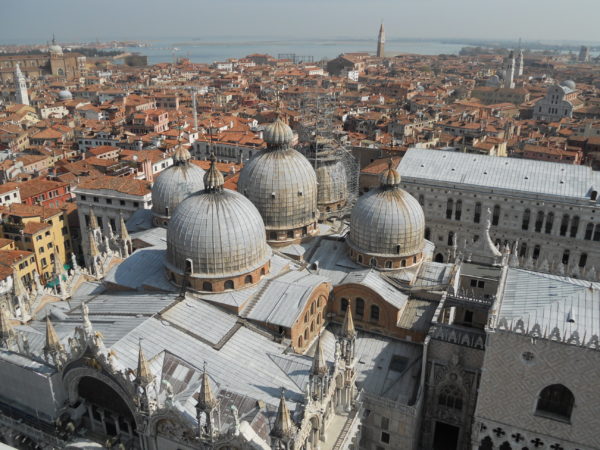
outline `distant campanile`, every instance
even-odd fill
[[[384,53],[385,35],[383,22],[380,27],[378,38],[377,51],[376,56],[379,57],[384,57]]]
[[[25,77],[20,69],[18,62],[15,66],[14,76],[14,80],[16,97],[16,102],[19,104],[30,105],[29,101],[26,81]]]

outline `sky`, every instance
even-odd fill
[[[0,0],[0,16],[3,20],[0,29],[0,44],[37,41],[44,42],[55,33],[59,42],[123,39],[141,39],[173,37],[200,38],[228,36],[256,38],[275,37],[298,38],[369,38],[376,34],[380,23],[384,21],[387,38],[467,38],[493,40],[509,39],[514,40],[566,41],[586,43],[600,42],[600,0],[309,0],[31,0]]]

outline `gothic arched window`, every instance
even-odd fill
[[[452,218],[453,206],[453,201],[452,199],[448,199],[447,202],[446,217],[447,219],[451,219]]]
[[[570,237],[574,237],[573,238],[577,236],[577,234],[579,226],[579,216],[574,216],[571,222],[570,235]]]
[[[445,385],[441,390],[438,397],[438,404],[442,406],[459,410],[462,410],[463,402],[463,398],[461,390],[455,385]]]
[[[554,220],[554,214],[553,212],[549,212],[547,216],[545,227],[545,233],[547,234],[551,234],[553,226]]]
[[[536,219],[535,227],[535,231],[537,232],[541,232],[542,230],[544,219],[544,212],[542,211],[538,211]]]
[[[492,225],[496,226],[499,224],[500,214],[500,207],[499,205],[495,205],[493,209],[492,221]]]
[[[571,416],[572,410],[574,403],[574,396],[568,388],[560,384],[555,384],[546,387],[541,391],[539,395],[536,409],[536,413],[544,415],[548,415],[563,419],[569,420]]]
[[[559,232],[561,236],[566,236],[568,230],[569,220],[570,218],[568,214],[564,214],[562,218]]]

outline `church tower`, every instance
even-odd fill
[[[511,50],[505,62],[505,70],[504,83],[504,87],[511,89],[515,87],[514,81],[515,71],[515,61],[514,52]]]
[[[516,72],[516,76],[518,77],[522,77],[524,68],[524,57],[523,52],[520,48],[517,60]]]
[[[380,27],[378,38],[377,51],[376,56],[379,57],[384,57],[384,53],[385,35],[383,22]]]
[[[15,67],[14,78],[15,87],[16,93],[16,102],[19,104],[30,105],[29,100],[26,81],[25,77],[21,71],[18,62]]]

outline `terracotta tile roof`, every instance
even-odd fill
[[[45,220],[62,213],[60,209],[56,208],[52,208],[43,206],[33,205],[29,205],[18,203],[14,203],[9,205],[0,207],[0,213],[22,217],[40,217]]]
[[[138,196],[143,196],[150,193],[150,184],[144,180],[139,180],[127,177],[98,176],[81,182],[76,189],[95,190],[106,189],[126,194]]]
[[[365,167],[361,170],[361,174],[365,174],[374,175],[380,174],[388,168],[390,158],[382,158],[374,161]],[[400,163],[401,157],[392,157],[392,161],[394,168]]]
[[[11,266],[20,261],[33,255],[33,253],[28,251],[20,250],[0,250],[0,264],[4,266]]]
[[[32,235],[37,233],[46,229],[49,229],[53,226],[48,223],[42,222],[30,222],[26,223],[23,229],[24,234],[28,234]]]
[[[54,181],[42,178],[35,178],[28,181],[25,181],[18,184],[20,191],[22,200],[23,199],[35,196],[45,192],[62,188],[69,184],[65,182]]]

